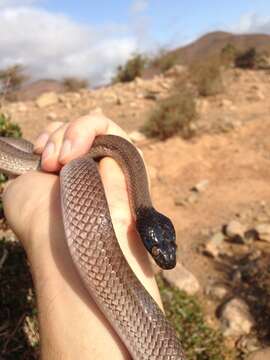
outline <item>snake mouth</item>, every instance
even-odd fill
[[[176,256],[175,252],[165,253],[160,252],[158,256],[154,257],[154,259],[158,266],[160,266],[162,269],[167,270],[173,269],[176,265]]]

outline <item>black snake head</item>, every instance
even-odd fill
[[[176,247],[175,232],[174,227],[171,220],[151,207],[152,208],[144,208],[138,209],[137,214],[137,218],[136,223],[137,229],[146,248],[151,255],[155,261],[161,268],[166,269],[171,269],[175,267],[176,263]]]

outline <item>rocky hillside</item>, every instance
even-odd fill
[[[181,64],[188,64],[199,61],[206,60],[207,58],[219,55],[221,50],[228,44],[230,44],[240,51],[250,49],[248,48],[255,47],[259,51],[263,51],[270,52],[270,35],[262,34],[247,34],[239,35],[226,32],[219,31],[209,33],[201,37],[197,40],[186,46],[178,48],[165,54],[163,59],[175,58],[175,61]]]
[[[177,269],[167,275],[167,279],[188,292],[197,296],[204,305],[208,320],[211,325],[222,330],[228,344],[240,354],[236,359],[246,359],[250,352],[270,345],[269,323],[270,319],[270,275],[269,271],[270,249],[270,108],[268,97],[270,90],[270,74],[265,71],[258,71],[231,69],[223,73],[225,88],[224,93],[209,97],[196,97],[196,105],[199,117],[194,126],[196,136],[189,141],[174,137],[164,142],[146,139],[138,131],[160,100],[167,97],[174,83],[175,76],[186,69],[178,66],[150,80],[137,79],[133,82],[92,90],[84,90],[74,93],[58,94],[54,92],[45,93],[33,101],[6,103],[2,110],[21,126],[25,137],[32,141],[44,127],[53,120],[67,121],[87,113],[98,106],[110,117],[126,130],[143,151],[151,175],[153,200],[157,208],[168,214],[175,224],[179,249],[178,254],[179,264]],[[218,40],[231,34],[217,34]],[[259,359],[269,359],[269,353]]]

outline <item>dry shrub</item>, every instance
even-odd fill
[[[163,73],[170,69],[171,68],[175,65],[179,63],[179,59],[177,55],[176,54],[172,52],[168,52],[161,50],[157,56],[150,62],[150,66],[152,66],[155,68],[157,68]]]
[[[88,80],[74,77],[65,77],[62,82],[64,86],[66,91],[71,92],[76,92],[80,90],[80,89],[87,88],[89,85]]]
[[[23,66],[19,65],[14,65],[2,70],[0,70],[0,89],[1,103],[5,100],[12,101],[17,101],[17,96],[15,92],[17,90],[29,79],[29,76],[25,74],[25,70]]]
[[[220,63],[218,59],[211,59],[203,63],[194,64],[190,67],[191,81],[196,85],[199,95],[204,96],[211,96],[216,95],[223,92],[224,90],[220,67]]]
[[[186,87],[176,91],[169,97],[161,101],[160,102],[157,107],[150,116],[148,120],[143,127],[142,130],[148,137],[156,137],[162,140],[164,140],[174,135],[179,134],[184,138],[188,138],[192,136],[194,132],[192,124],[197,119],[196,104],[192,92]]]
[[[247,50],[246,50],[243,52],[241,52],[236,56],[235,61],[235,66],[240,68],[249,69],[254,69],[256,66],[257,52],[255,48],[251,48]]]
[[[236,56],[237,56],[237,51],[236,47],[232,44],[231,43],[227,43],[222,49],[220,55],[220,59],[223,66],[228,67],[234,65]]]
[[[136,54],[131,58],[130,58],[124,66],[120,66],[117,68],[117,72],[115,76],[112,80],[112,83],[123,82],[128,82],[132,81],[137,77],[141,77],[142,73],[145,68],[147,61],[146,57],[140,54]]]
[[[244,69],[269,69],[269,54],[265,51],[258,52],[255,48],[248,48],[250,49],[240,52],[239,51],[237,55],[235,58],[235,67],[241,68]]]

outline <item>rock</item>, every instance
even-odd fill
[[[150,92],[147,92],[143,95],[144,99],[156,101],[158,99],[157,94],[153,93],[155,92],[148,91]]]
[[[260,90],[257,91],[255,96],[256,100],[260,101],[261,100],[265,100],[265,96],[264,93]]]
[[[49,112],[47,115],[47,119],[50,120],[54,120],[58,117],[57,116],[54,112]]]
[[[146,139],[145,135],[140,132],[135,130],[128,134],[129,137],[131,141],[136,142],[134,143],[139,142],[146,140]]]
[[[145,82],[142,78],[138,77],[136,77],[134,81],[135,84],[139,87],[143,87]]]
[[[171,270],[167,271],[163,271],[163,275],[166,280],[172,285],[175,286],[181,290],[185,291],[187,294],[192,295],[196,294],[200,289],[200,286],[198,281],[194,275],[190,272],[182,265],[178,263],[177,263],[175,268]]]
[[[247,359],[248,360],[269,360],[270,358],[270,348],[264,348],[266,349],[259,350],[251,354],[250,355]]]
[[[225,237],[223,233],[219,232],[216,232],[205,245],[204,249],[204,253],[213,257],[218,257],[221,252],[222,246],[224,242]]]
[[[43,94],[36,99],[36,105],[40,108],[44,108],[55,104],[58,103],[59,99],[57,94],[53,92],[48,92]]]
[[[254,229],[249,229],[244,233],[245,241],[245,242],[250,243],[256,240],[259,240],[259,236],[258,232]]]
[[[231,108],[232,104],[232,101],[228,99],[221,99],[220,104],[221,107]]]
[[[174,78],[181,74],[185,71],[186,71],[186,66],[181,65],[177,64],[179,65],[176,65],[167,70],[164,75],[167,77],[172,77]]]
[[[134,108],[138,108],[138,104],[135,102],[130,102],[129,106],[134,109]]]
[[[158,177],[158,172],[156,168],[152,166],[148,165],[150,166],[147,167],[149,175],[151,180],[156,180]]]
[[[117,104],[117,103],[119,99],[118,95],[113,92],[110,91],[104,98],[105,101],[109,103],[113,103]]]
[[[17,106],[17,111],[20,112],[26,112],[28,110],[27,106],[23,103],[18,103]]]
[[[67,101],[65,102],[65,106],[67,110],[71,110],[73,106],[72,106],[71,102]]]
[[[222,300],[227,296],[229,292],[227,288],[225,286],[217,284],[213,284],[215,285],[209,285],[206,290],[206,294],[211,298],[214,300],[218,301]]]
[[[209,181],[207,180],[203,180],[201,181],[195,185],[192,189],[194,191],[196,191],[200,193],[204,191],[205,191],[209,184]]]
[[[196,108],[197,112],[202,114],[206,114],[209,110],[210,105],[208,100],[204,99],[197,99],[196,102]]]
[[[237,349],[242,350],[240,351],[244,354],[250,354],[261,349],[261,345],[258,339],[255,335],[251,334],[243,336],[237,341]]]
[[[177,206],[185,206],[187,205],[187,201],[181,196],[178,196],[174,198],[174,204]]]
[[[224,336],[239,337],[243,335],[249,334],[254,324],[254,320],[251,315],[249,311],[248,305],[242,300],[238,298],[235,298],[226,303],[222,310],[221,319],[222,324],[223,328],[223,332]]]
[[[234,220],[232,221],[226,225],[225,229],[225,233],[228,237],[232,239],[237,240],[243,241],[244,236],[246,229],[240,222]]]
[[[187,197],[186,202],[190,204],[194,204],[197,203],[199,199],[198,198],[198,194],[194,192],[192,193]]]
[[[270,224],[264,223],[266,224],[260,224],[255,227],[256,232],[257,231],[259,239],[265,241],[270,242]]]

